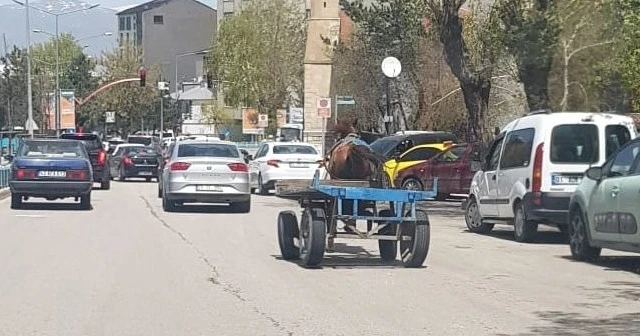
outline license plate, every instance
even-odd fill
[[[196,188],[197,191],[206,191],[217,192],[221,192],[222,190],[222,188],[218,186],[210,185],[197,185]]]
[[[41,177],[66,177],[66,172],[64,171],[39,171],[38,176]]]
[[[552,184],[555,185],[576,185],[580,183],[582,179],[582,177],[578,176],[571,176],[553,175],[552,178]]]
[[[137,175],[144,176],[150,176],[154,174],[152,172],[142,171],[137,173],[139,174]]]
[[[290,167],[295,168],[308,168],[309,166],[308,164],[304,163],[290,163]]]

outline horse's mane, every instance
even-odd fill
[[[348,134],[356,131],[351,122],[347,121],[349,120],[341,119],[343,120],[339,120],[337,124],[336,124],[332,127],[331,131],[338,135],[339,138],[341,139],[347,136]]]

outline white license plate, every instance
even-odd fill
[[[197,191],[206,191],[217,192],[221,192],[222,190],[223,189],[219,186],[209,185],[197,185],[196,188]]]
[[[66,177],[66,172],[64,171],[39,171],[38,176],[41,177]]]
[[[293,168],[308,168],[309,166],[308,164],[304,163],[290,163],[290,167]]]
[[[144,176],[150,176],[154,174],[151,172],[142,171],[137,173],[139,174],[137,175]]]
[[[228,177],[222,174],[214,173],[204,173],[200,176],[203,178],[212,179],[227,179]]]
[[[552,178],[552,184],[555,185],[576,185],[580,183],[582,179],[582,177],[576,176],[569,176],[553,175]]]

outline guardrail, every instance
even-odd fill
[[[7,188],[9,185],[10,171],[11,173],[10,166],[8,165],[0,165],[0,189],[5,188]]]

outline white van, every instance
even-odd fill
[[[536,236],[538,224],[556,225],[561,231],[566,232],[569,200],[589,166],[599,166],[621,146],[637,136],[633,120],[627,116],[614,114],[571,112],[551,113],[547,111],[532,113],[509,123],[491,143],[481,170],[476,173],[471,183],[469,198],[465,205],[467,226],[471,232],[489,233],[495,224],[513,224],[515,237],[518,242],[531,242]]]

